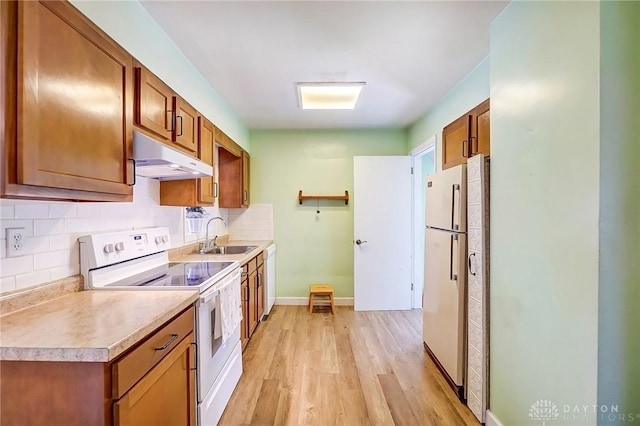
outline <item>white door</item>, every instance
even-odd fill
[[[412,245],[411,226],[411,156],[377,156],[373,157],[354,157],[354,192],[353,196],[354,216],[354,310],[411,310],[412,299],[411,278],[411,249]]]

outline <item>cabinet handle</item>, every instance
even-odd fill
[[[174,112],[173,110],[169,110],[166,112],[170,113],[170,124],[171,126],[169,130],[168,128],[168,132],[173,133],[173,132],[175,129],[175,117]]]
[[[243,201],[247,201],[248,197],[248,192],[247,190],[243,190]]]
[[[218,198],[218,183],[216,182],[214,182],[214,198]]]
[[[197,371],[198,369],[198,349],[197,342],[193,342],[190,344],[195,346],[194,360],[195,358],[195,367],[191,368],[192,371]]]
[[[466,145],[468,151],[468,140],[463,140],[462,143],[462,156],[466,158],[468,158],[468,153],[466,156],[465,153],[465,147]]]
[[[171,338],[162,346],[161,347],[157,347],[153,350],[157,351],[161,351],[166,349],[178,338],[178,334],[171,334]]]
[[[128,161],[131,161],[133,165],[133,183],[129,184],[126,185],[130,186],[135,186],[136,182],[136,166],[135,159],[131,158],[128,158]]]
[[[263,286],[262,285],[262,273],[258,272],[257,275],[257,287]]]
[[[183,134],[183,117],[178,115],[178,116],[175,117],[180,119],[180,133],[176,135],[178,136],[182,136]]]
[[[472,276],[476,276],[476,272],[474,272],[470,269],[472,269],[472,265],[471,258],[473,256],[475,260],[476,254],[477,253],[471,253],[468,257],[468,268],[469,272]]]
[[[478,141],[476,137],[472,136],[470,138],[471,152],[471,156],[472,156],[478,152]],[[473,141],[476,140],[476,148],[474,151],[473,147],[474,145]]]

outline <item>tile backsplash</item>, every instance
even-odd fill
[[[228,227],[229,235],[231,240],[273,240],[273,204],[251,204],[247,209],[228,209]]]
[[[151,179],[138,178],[134,191],[134,201],[130,203],[92,203],[28,201],[0,199],[0,208],[1,231],[0,238],[0,293],[27,287],[78,274],[79,270],[79,251],[77,237],[84,235],[94,233],[159,226],[169,227],[172,247],[178,247],[204,237],[204,233],[195,235],[184,233],[184,207],[159,206],[159,182]],[[15,257],[7,257],[6,228],[24,227],[23,255]],[[221,222],[217,221],[211,224],[211,232],[220,235],[228,234]],[[220,215],[226,218],[226,211],[211,207],[208,211],[212,215]]]

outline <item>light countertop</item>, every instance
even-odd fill
[[[124,291],[81,291],[57,298],[50,301],[0,316],[0,360],[103,362],[111,361],[196,301],[198,297],[198,290],[162,291]]]

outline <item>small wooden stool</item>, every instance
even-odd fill
[[[309,314],[313,314],[313,305],[324,306],[330,306],[332,314],[335,315],[334,291],[332,285],[326,284],[310,284],[309,307]],[[324,302],[319,304],[318,305],[317,301]],[[315,298],[320,297],[320,300]]]

